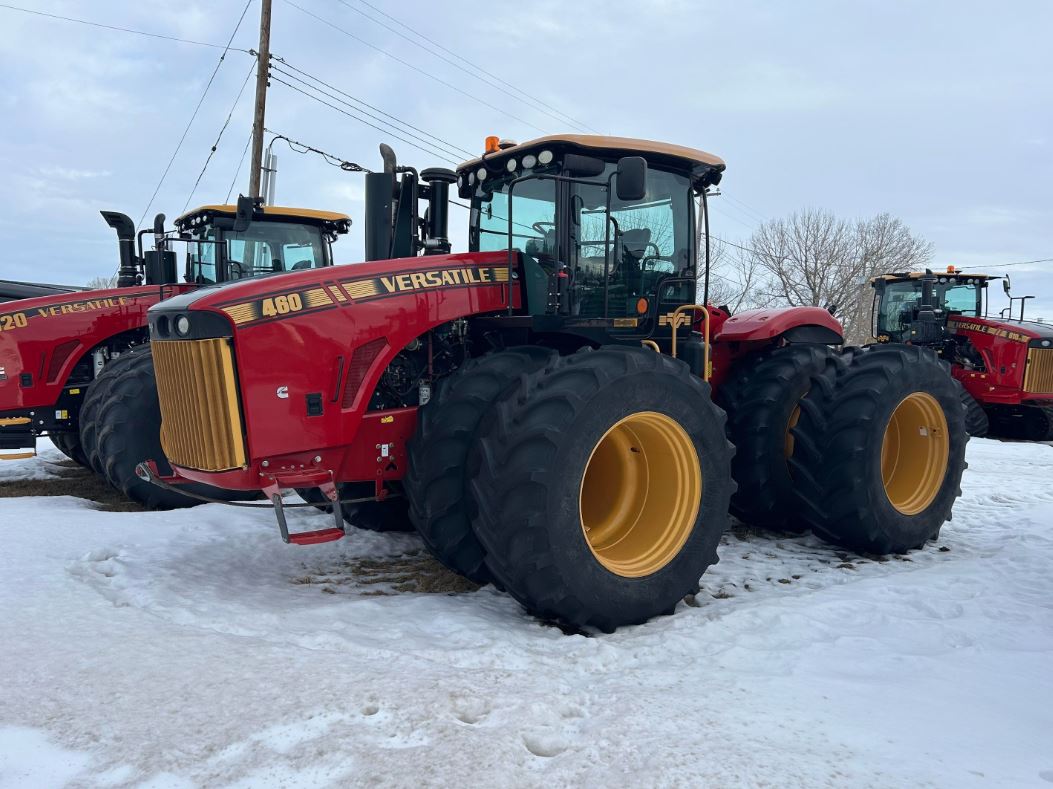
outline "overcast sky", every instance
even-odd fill
[[[713,151],[729,163],[714,210],[714,234],[743,243],[760,220],[814,205],[850,218],[890,211],[936,245],[936,265],[985,266],[991,273],[1012,272],[1015,295],[1039,295],[1029,312],[1053,320],[1053,262],[1002,269],[997,264],[1053,257],[1053,2],[728,2],[577,0],[498,2],[369,2],[554,109],[554,113],[499,83],[500,90],[435,57],[353,9],[400,28],[358,0],[274,0],[272,50],[292,65],[463,150],[478,151],[488,133],[521,140],[574,128],[561,115],[605,133],[665,140]],[[139,220],[219,58],[220,50],[79,25],[0,8],[0,169],[5,187],[0,193],[0,277],[79,283],[116,267],[116,238],[97,213],[101,209],[120,210]],[[245,4],[244,0],[92,0],[10,0],[26,8],[205,42],[226,43]],[[378,165],[377,143],[389,140],[404,162],[420,167],[449,164],[275,83],[268,99],[267,127],[369,167]],[[252,64],[250,55],[231,51],[223,64],[150,212],[179,215]],[[278,202],[344,211],[357,220],[362,210],[362,179],[279,146]],[[231,187],[251,126],[251,81],[191,202],[220,202]],[[254,0],[233,44],[246,49],[257,44],[259,0]],[[360,259],[362,222],[338,246],[341,263]],[[242,167],[234,192],[247,190],[247,171]],[[456,208],[450,222],[463,228],[467,216]],[[306,13],[343,27],[354,39]]]

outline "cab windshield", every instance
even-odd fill
[[[886,334],[896,339],[909,330],[910,324],[915,318],[921,303],[922,283],[918,278],[908,281],[894,282],[886,285],[877,318],[877,334]],[[979,317],[981,309],[982,287],[978,282],[966,283],[946,279],[933,284],[933,299],[935,307],[946,312],[972,317]]]
[[[251,223],[246,231],[239,233],[230,230],[218,231],[213,225],[193,230],[194,238],[188,245],[189,270],[191,281],[203,284],[212,284],[220,281],[218,264],[219,246],[223,244],[229,279],[234,280],[272,273],[323,267],[326,263],[326,244],[320,227],[296,223],[264,221]]]
[[[516,250],[522,256],[531,311],[538,314],[547,306],[550,281],[553,276],[566,277],[570,314],[586,317],[612,317],[637,316],[640,298],[653,299],[663,278],[684,276],[692,268],[693,208],[691,185],[687,176],[649,168],[644,198],[636,201],[620,201],[609,186],[617,165],[608,162],[603,173],[585,183],[561,182],[545,178],[530,178],[516,182],[509,193],[509,186],[518,176],[514,174],[489,179],[477,190],[472,209],[470,248],[474,251]],[[513,219],[509,238],[509,210]]]

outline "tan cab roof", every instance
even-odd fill
[[[986,280],[995,279],[1001,279],[997,276],[979,273],[973,273],[961,271],[950,272],[946,271],[933,271],[933,276],[940,278],[960,278]],[[920,279],[927,275],[925,272],[912,271],[910,272],[888,273],[874,277],[871,281],[883,280],[887,282],[894,281],[899,281]]]
[[[276,218],[283,217],[312,220],[324,223],[342,223],[350,221],[350,217],[345,214],[334,212],[303,208],[265,205],[261,207],[265,216]],[[228,204],[218,205],[202,206],[184,214],[176,220],[176,224],[180,224],[192,217],[202,213],[210,213],[235,216],[237,211],[237,206]]]
[[[621,152],[628,154],[651,154],[681,161],[694,165],[703,165],[723,171],[726,166],[725,162],[719,157],[701,150],[669,143],[633,138],[609,136],[565,134],[546,136],[532,140],[486,155],[487,160],[501,158],[550,144],[558,144],[588,149],[596,151]],[[476,165],[481,161],[482,156],[460,164],[459,170]]]

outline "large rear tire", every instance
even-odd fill
[[[943,524],[951,518],[953,504],[960,494],[968,436],[965,426],[965,408],[947,365],[927,349],[904,345],[874,346],[865,353],[830,360],[801,404],[801,418],[793,430],[796,448],[791,461],[802,515],[819,536],[860,553],[885,554],[906,552],[936,538]]]
[[[190,507],[200,504],[200,500],[164,489],[142,480],[135,473],[136,464],[149,459],[155,460],[162,475],[170,475],[171,469],[160,442],[161,417],[151,351],[147,348],[137,352],[126,364],[115,370],[105,398],[99,405],[96,420],[97,452],[108,482],[130,498],[148,509],[165,510]],[[245,492],[227,491],[203,485],[186,485],[187,490],[218,499],[235,500],[249,497]]]
[[[535,346],[523,346],[500,351],[470,361],[458,371],[440,383],[434,397],[419,410],[417,431],[408,446],[408,468],[404,483],[410,506],[409,515],[429,550],[447,567],[477,583],[484,584],[491,580],[484,563],[484,549],[472,530],[468,500],[467,457],[478,436],[480,423],[496,398],[523,375],[535,373],[558,358],[555,351]]]
[[[966,406],[966,415],[965,419],[967,431],[970,437],[985,437],[988,433],[990,428],[988,415],[981,404],[959,383],[959,392],[962,403]]]
[[[731,513],[743,522],[764,528],[799,531],[803,526],[797,514],[797,498],[789,463],[795,446],[791,430],[797,423],[800,402],[810,389],[812,377],[822,372],[827,362],[836,352],[827,346],[805,345],[790,345],[745,358],[719,392],[718,401],[728,414],[728,433],[737,450],[731,468],[738,487],[731,501]]]
[[[724,413],[710,400],[710,388],[682,362],[645,349],[608,347],[564,357],[502,392],[484,420],[479,440],[468,457],[474,532],[485,549],[485,564],[490,574],[534,615],[578,627],[594,627],[606,632],[668,613],[688,594],[698,591],[700,577],[717,559],[716,548],[728,524],[728,504],[734,485],[729,471],[733,448],[726,438]]]
[[[105,471],[98,454],[97,437],[97,419],[99,408],[108,396],[113,382],[124,368],[134,361],[137,355],[149,351],[149,346],[141,346],[125,353],[107,364],[103,370],[88,386],[79,414],[79,434],[81,446],[90,468],[105,479]]]
[[[990,418],[990,433],[1000,438],[1027,441],[1053,441],[1053,406],[1036,406],[1032,405],[1004,406],[989,406],[988,411]]]
[[[90,464],[87,457],[82,448],[78,432],[63,432],[49,435],[51,442],[66,456],[78,464],[85,467],[90,468]]]

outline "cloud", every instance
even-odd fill
[[[67,168],[55,165],[51,165],[40,168],[39,173],[45,177],[68,181],[77,181],[89,179],[108,177],[112,174],[109,170],[93,170],[75,169]]]

